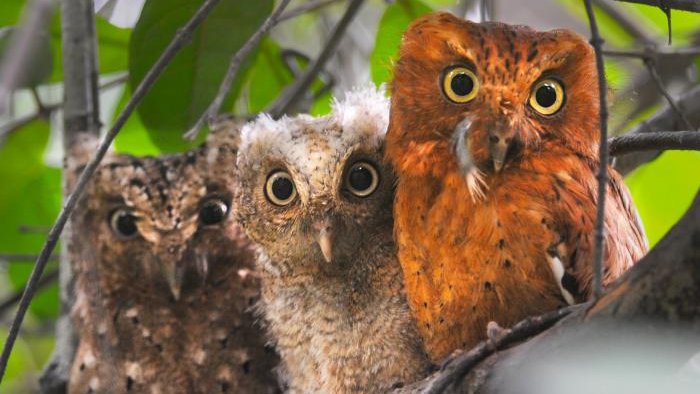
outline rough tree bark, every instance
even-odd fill
[[[659,377],[676,379],[678,371],[692,356],[700,351],[700,192],[686,214],[654,248],[595,303],[582,305],[547,331],[512,348],[494,353],[466,373],[455,373],[455,367],[466,354],[459,355],[445,364],[440,370],[422,381],[404,388],[399,392],[541,393],[543,384],[543,373],[533,365],[556,366],[561,363],[574,359],[587,350],[598,352],[593,362],[599,362],[639,351],[640,344],[651,338],[662,340],[665,347],[673,347],[673,352],[666,354],[663,363],[653,359],[657,354],[651,354],[650,361]],[[452,384],[445,390],[425,390],[435,386],[434,381],[447,378]],[[587,369],[583,361],[576,361],[582,375]],[[640,381],[645,378],[641,369],[635,371]],[[693,381],[696,389],[700,379]],[[574,387],[563,388],[568,393]]]
[[[97,46],[94,21],[94,6],[92,0],[61,0],[61,7],[64,85],[63,130],[64,163],[73,160],[72,156],[82,151],[81,144],[85,141],[92,141],[100,133],[97,52]],[[77,342],[70,316],[70,311],[74,302],[73,285],[73,276],[69,259],[69,251],[70,227],[63,231],[59,273],[60,301],[60,315],[56,323],[56,342],[54,352],[40,379],[41,393],[64,393]],[[64,200],[70,193],[63,178],[63,192]]]

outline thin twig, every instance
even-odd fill
[[[612,156],[624,155],[628,153],[649,150],[700,150],[700,131],[662,131],[662,132],[627,134],[622,136],[614,137],[609,140],[609,149]]]
[[[308,2],[289,11],[281,15],[277,20],[278,23],[294,18],[303,14],[315,11],[334,3],[339,2],[339,0],[314,0]]]
[[[0,126],[0,140],[1,140],[13,132],[34,121],[43,117],[45,113],[50,113],[61,108],[63,104],[63,102],[49,105],[45,105],[43,110],[38,110],[34,113],[17,118]],[[106,82],[99,86],[99,90],[105,90],[122,84],[126,82],[128,78],[128,74],[124,74]]]
[[[700,12],[700,1],[696,0],[665,0],[661,1],[668,9],[686,10],[684,11]],[[660,2],[659,0],[615,0],[621,2],[642,4],[657,7],[659,6]]]
[[[272,27],[276,25],[279,17],[291,0],[282,0],[278,6],[257,30],[232,57],[225,75],[219,87],[217,94],[212,102],[202,115],[198,119],[192,128],[183,135],[184,139],[194,140],[205,122],[209,122],[214,120],[218,114],[224,100],[229,93],[233,82],[243,62],[253,50],[257,47],[259,43]]]
[[[17,290],[16,292],[0,302],[0,316],[2,316],[20,300],[26,288],[26,284],[22,289]],[[53,283],[57,280],[59,271],[60,270],[56,269],[49,272],[40,279],[36,287],[37,291],[44,288]]]
[[[50,0],[32,0],[27,9],[27,13],[19,28],[12,35],[9,45],[0,65],[0,114],[4,114],[7,109],[10,93],[16,89],[16,84],[21,80],[20,76],[28,69],[31,68],[32,56],[38,44],[38,40],[45,26],[47,26],[53,10],[54,1]]]
[[[673,56],[693,56],[700,55],[700,46],[691,46],[691,47],[668,49],[658,49],[651,47],[649,47],[643,50],[603,50],[603,55],[611,57],[620,57],[635,58],[643,60],[649,60],[647,59],[655,60],[661,58]]]
[[[351,0],[344,14],[336,25],[322,51],[312,63],[308,65],[303,75],[290,86],[284,89],[277,99],[266,112],[270,113],[272,117],[277,118],[288,112],[294,104],[308,89],[316,78],[316,76],[324,66],[334,52],[343,36],[345,31],[357,13],[365,0]]]
[[[36,233],[47,234],[50,230],[50,226],[46,225],[32,225],[22,224],[17,227],[17,231],[20,233]],[[34,260],[36,259],[31,259]]]
[[[675,112],[670,106],[666,105],[653,114],[630,129],[625,135],[640,134],[666,130],[683,130],[679,125],[678,117]],[[618,157],[615,163],[615,168],[624,175],[627,174],[639,166],[654,159],[661,153],[658,149],[654,151],[642,151]],[[696,85],[680,96],[677,101],[678,105],[691,120],[696,122],[700,122],[700,85]]]
[[[0,253],[0,261],[13,262],[30,262],[34,264],[39,255],[34,254],[26,254]],[[58,256],[54,255],[49,256],[49,261],[58,261]]]
[[[450,385],[465,376],[474,366],[499,350],[540,333],[552,326],[557,322],[574,311],[582,307],[582,305],[575,305],[537,316],[528,318],[516,324],[511,329],[506,329],[502,335],[492,340],[483,341],[467,352],[459,355],[445,364],[439,373],[430,378],[421,393],[426,394],[436,394],[443,393]]]
[[[599,90],[600,132],[598,182],[598,190],[595,241],[594,258],[592,263],[593,267],[593,299],[596,300],[602,295],[602,274],[603,268],[604,235],[605,201],[608,181],[607,176],[609,153],[608,149],[607,132],[608,109],[607,104],[607,89],[604,68],[604,63],[602,51],[603,40],[600,36],[592,5],[590,0],[583,0],[588,17],[592,36],[590,41],[595,51]]]
[[[684,126],[690,130],[695,130],[695,128],[688,119],[678,106],[678,105],[668,92],[663,82],[656,69],[654,62],[651,60],[645,60],[645,65],[650,75],[654,81],[657,86],[658,90],[660,91],[674,111],[682,121],[684,124]]]
[[[615,22],[634,38],[635,40],[644,44],[650,44],[654,43],[654,38],[640,21],[619,5],[606,0],[593,0],[595,5],[601,9],[605,13],[615,20]]]
[[[134,91],[130,100],[117,118],[111,129],[106,133],[97,149],[95,155],[88,163],[82,172],[73,191],[68,198],[49,234],[28,281],[20,302],[17,313],[12,324],[0,358],[0,382],[2,381],[9,357],[30,302],[37,289],[40,277],[66,223],[77,202],[112,142],[128,118],[174,56],[191,38],[194,30],[206,17],[219,0],[206,0],[187,23],[182,28],[178,30],[171,42],[145,76]]]

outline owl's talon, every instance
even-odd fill
[[[512,330],[501,327],[498,323],[494,321],[490,321],[487,325],[486,333],[489,341],[493,344],[497,343],[505,337]]]

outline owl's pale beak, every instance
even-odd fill
[[[180,267],[177,260],[170,260],[163,262],[162,267],[163,275],[164,275],[170,289],[171,293],[176,301],[180,299],[181,289],[184,276],[184,269]]]
[[[506,160],[506,157],[514,139],[513,134],[508,132],[496,132],[492,131],[489,135],[489,150],[491,159],[496,173],[500,172]]]
[[[313,226],[316,231],[318,231],[317,236],[317,242],[321,250],[323,257],[329,264],[332,260],[332,249],[333,227],[331,223],[330,219],[327,218],[314,222]]]

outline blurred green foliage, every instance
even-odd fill
[[[231,57],[257,29],[273,8],[273,0],[259,0],[253,8],[245,1],[226,1],[218,3],[200,26],[195,30],[190,44],[183,48],[170,63],[138,107],[138,111],[142,121],[148,129],[154,144],[166,152],[179,151],[196,145],[197,141],[190,143],[179,137],[194,124],[216,95],[221,80],[226,72]],[[129,44],[129,64],[130,86],[134,89],[167,46],[178,29],[186,23],[204,0],[148,0],[144,7]],[[239,72],[229,95],[224,102],[223,108],[230,108],[239,92],[251,61],[247,61]]]
[[[125,125],[115,142],[116,151],[140,155],[152,155],[186,149],[194,144],[182,140],[181,135],[203,111],[213,97],[232,55],[270,12],[273,0],[250,2],[240,0],[220,2],[194,36],[192,42],[179,54]],[[12,133],[0,146],[0,253],[37,253],[44,241],[45,235],[20,233],[18,225],[51,225],[60,207],[60,170],[47,165],[44,158],[49,138],[49,125],[41,119]],[[175,32],[192,14],[203,0],[148,0],[134,30],[118,28],[97,17],[100,72],[104,74],[120,71],[130,71],[130,82],[124,91],[114,116],[119,113],[131,96],[131,89],[135,87],[169,42]],[[639,210],[651,243],[656,243],[681,216],[700,187],[700,152],[667,152],[653,162],[641,167],[626,179]],[[291,69],[282,61],[282,47],[272,38],[266,38],[248,60],[223,108],[243,117],[264,111],[294,79]],[[40,332],[56,318],[58,307],[57,288],[53,286],[40,293],[32,303],[22,335],[13,354],[6,378],[0,388],[2,392],[23,392],[44,363],[52,347],[52,333]],[[443,9],[455,5],[455,0],[397,0],[386,5],[382,0],[367,4],[383,8],[373,49],[369,57],[371,80],[378,84],[390,82],[392,65],[396,58],[402,32],[413,19],[434,9]],[[51,66],[38,79],[54,82],[62,80],[60,19],[57,11],[49,25]],[[666,19],[662,12],[653,7],[624,4],[630,15],[659,36],[666,36]],[[31,262],[18,262],[0,267],[0,284],[7,283],[11,288],[0,288],[0,298],[22,287],[31,268]],[[700,15],[681,12],[673,12],[674,45],[688,44],[700,26]],[[598,8],[600,26],[607,43],[617,47],[629,47],[634,39]],[[0,28],[17,25],[26,0],[3,0],[0,4]],[[625,86],[631,78],[626,63],[618,60],[607,60],[606,70],[610,85],[617,89]],[[579,0],[559,0],[559,4],[586,24],[585,14]],[[310,112],[320,115],[330,110],[330,94],[316,97]],[[301,17],[305,28],[318,18],[317,13]],[[4,341],[7,331],[0,327],[0,346]],[[312,88],[318,91],[323,83],[319,78]],[[0,56],[3,43],[0,37]]]

